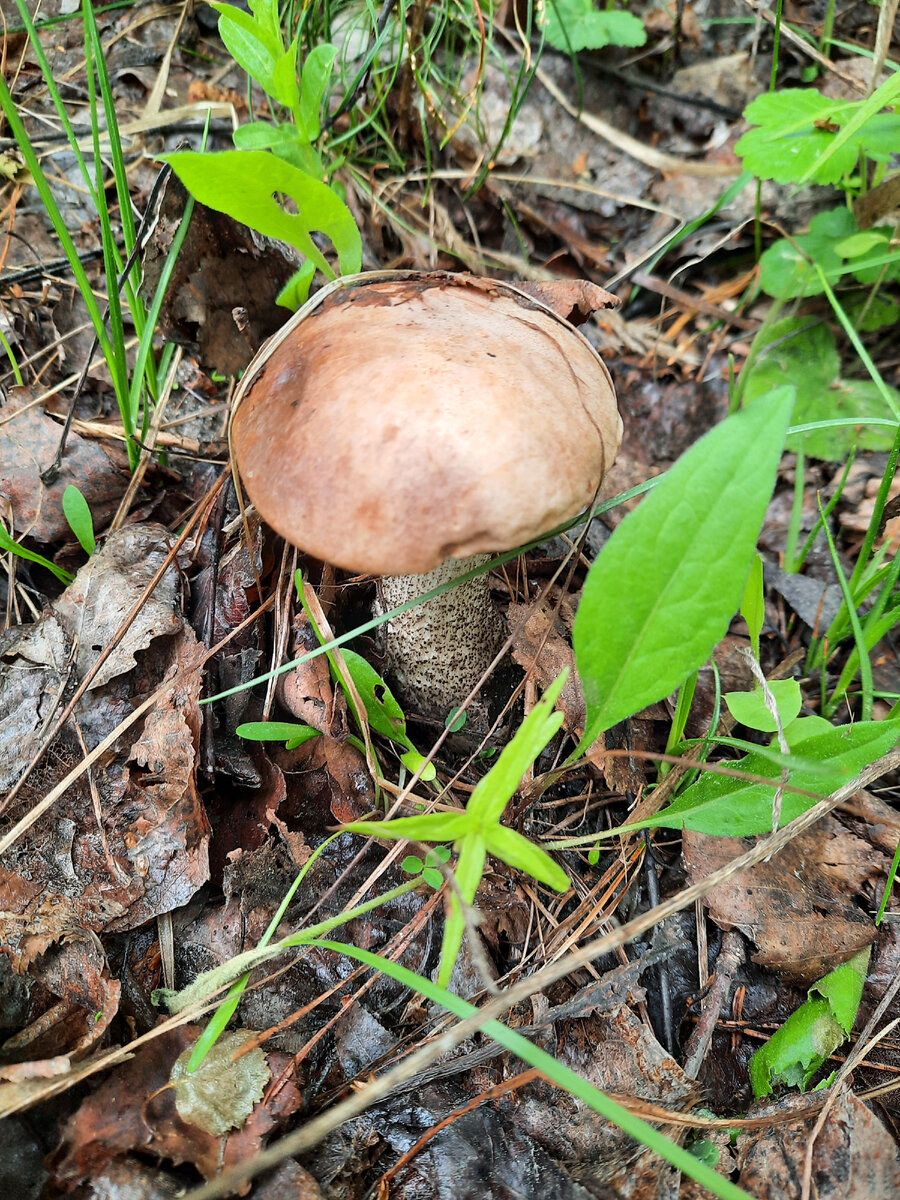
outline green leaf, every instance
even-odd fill
[[[497,824],[509,800],[517,790],[526,771],[562,724],[564,717],[561,712],[554,712],[553,708],[568,675],[565,669],[547,689],[541,699],[531,711],[488,773],[477,784],[467,804],[467,815],[478,828],[484,829]]]
[[[497,824],[484,834],[488,852],[513,867],[562,893],[569,890],[571,883],[565,871],[547,852],[514,830]]]
[[[761,557],[757,553],[753,559],[740,607],[740,612],[747,625],[753,654],[759,659],[760,636],[765,616],[763,565]]]
[[[772,491],[793,401],[793,389],[785,387],[770,393],[702,437],[674,466],[663,480],[617,528],[587,575],[572,637],[587,704],[587,724],[582,746],[589,745],[605,729],[674,691],[692,671],[701,666],[724,633],[741,600],[757,538]]]
[[[453,842],[467,833],[471,827],[471,823],[467,821],[465,811],[456,813],[431,813],[418,816],[397,818],[387,822],[363,821],[348,823],[341,826],[342,831],[395,840],[406,839],[421,841],[444,841]]]
[[[421,769],[420,778],[425,782],[432,782],[436,777],[436,769],[433,762],[426,762],[425,756],[413,749],[407,751],[401,755],[400,760],[410,773],[414,774]]]
[[[300,92],[297,77],[297,63],[298,41],[295,37],[288,50],[279,56],[274,63],[272,75],[272,96],[283,106],[295,113],[300,103]],[[317,129],[315,137],[319,135]],[[308,137],[307,141],[314,140]]]
[[[779,1086],[806,1088],[809,1082],[827,1059],[845,1039],[841,1027],[831,1014],[827,1000],[805,1002],[772,1036],[767,1043],[756,1052],[750,1062],[750,1076],[754,1094],[757,1099],[770,1094]]]
[[[235,731],[238,736],[247,740],[260,741],[282,741],[293,744],[293,749],[314,737],[319,736],[319,731],[309,726],[294,722],[267,721],[265,722],[249,722],[239,725]]]
[[[331,279],[333,272],[310,236],[313,231],[321,232],[330,238],[338,255],[341,274],[356,273],[361,269],[362,249],[360,234],[350,211],[329,186],[265,151],[234,151],[207,154],[187,151],[160,156],[169,163],[184,185],[198,201],[247,225],[266,236],[283,240],[294,246]],[[298,213],[288,212],[276,198],[276,193],[282,193],[297,204]]]
[[[459,952],[465,928],[465,920],[460,901],[460,896],[465,904],[471,905],[483,873],[486,854],[485,842],[476,834],[469,834],[460,848],[456,871],[456,878],[459,894],[454,889],[449,892],[449,912],[446,917],[441,952],[438,980],[438,986],[446,987],[452,974],[453,967]]]
[[[770,733],[776,733],[775,721],[765,702],[761,687],[750,691],[724,693],[724,699],[733,717],[739,722],[748,728]],[[775,698],[783,730],[799,715],[802,704],[802,696],[798,680],[793,679],[770,681],[769,688]]]
[[[772,805],[775,789],[781,781],[781,768],[760,753],[754,753],[727,765],[732,769],[773,780],[767,784],[755,783],[709,772],[705,772],[668,807],[653,817],[599,834],[597,838],[645,828],[681,828],[719,836],[742,837],[770,832],[772,823]],[[830,793],[849,781],[865,767],[895,747],[900,737],[900,721],[864,722],[829,729],[802,739],[798,761],[787,779],[790,785],[818,795]],[[816,798],[786,791],[783,796],[780,825],[785,825],[816,803]]]
[[[365,658],[353,651],[344,648],[341,652],[351,677],[365,707],[370,727],[375,731],[407,749],[414,749],[406,731],[405,714],[383,679]]]
[[[887,101],[882,98],[872,107],[871,101],[847,102],[829,99],[814,89],[785,89],[760,95],[745,109],[744,118],[755,126],[739,140],[734,151],[744,159],[744,166],[762,179],[772,179],[780,183],[807,182],[836,185],[856,169],[861,151],[874,159],[884,159],[900,142],[900,116],[876,112]]]
[[[792,240],[780,239],[764,252],[760,260],[760,285],[770,295],[781,300],[817,295],[824,289],[813,264],[817,261],[827,273],[840,271],[844,256],[838,253],[837,246],[855,233],[857,226],[853,215],[845,206],[817,214],[810,223],[809,233],[796,235]]]
[[[429,868],[425,867],[422,872],[422,878],[432,889],[439,890],[443,884],[443,877],[440,871],[434,868]]]
[[[269,94],[274,95],[273,74],[276,61],[283,53],[283,45],[268,36],[263,26],[248,13],[231,5],[210,0],[210,6],[219,12],[218,30],[223,42],[234,60]]]
[[[24,560],[36,563],[49,571],[66,586],[74,580],[72,574],[53,563],[43,556],[26,548],[12,538],[4,527],[0,523],[0,550],[11,553]]]
[[[756,1099],[771,1094],[776,1086],[796,1086],[804,1091],[818,1070],[850,1034],[857,1014],[870,958],[870,948],[866,947],[852,958],[813,984],[809,990],[808,999],[773,1035],[768,1042],[755,1053],[750,1064],[751,1081]]]
[[[539,21],[550,44],[562,52],[575,52],[586,49],[600,49],[609,45],[637,47],[646,43],[646,31],[641,21],[631,13],[610,10],[600,11],[594,8],[593,0],[548,0],[539,10]]]
[[[416,875],[422,872],[424,864],[421,858],[416,855],[408,855],[402,861],[399,868],[405,873],[412,875]]]
[[[96,548],[96,541],[93,526],[92,517],[88,503],[82,492],[74,485],[70,484],[65,488],[62,499],[63,512],[72,531],[85,553],[90,556]]]
[[[301,126],[311,142],[317,139],[320,133],[320,114],[324,96],[328,86],[337,52],[335,46],[325,43],[320,43],[311,50],[302,66],[299,113]]]
[[[832,1013],[848,1037],[851,1033],[858,1010],[867,974],[871,948],[867,947],[814,983],[810,989],[810,996],[820,996],[828,1001]]]
[[[893,419],[893,414],[878,388],[870,381],[853,381],[840,378],[840,362],[833,333],[824,323],[811,326],[808,318],[794,317],[774,323],[767,331],[761,348],[754,341],[754,358],[743,379],[745,401],[750,407],[788,379],[796,386],[797,398],[792,420],[795,425],[841,418],[854,422],[844,427],[825,427],[791,435],[787,440],[787,449],[803,452],[810,457],[833,461],[842,461],[853,446],[874,450],[889,449],[893,441],[893,432],[890,428],[865,424],[870,419]],[[900,395],[889,388],[891,395]]]

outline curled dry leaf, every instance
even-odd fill
[[[36,405],[28,407],[33,398],[25,388],[10,388],[0,425],[0,499],[7,498],[16,534],[27,534],[44,543],[72,540],[73,536],[62,509],[62,496],[67,486],[76,485],[88,501],[96,528],[101,529],[113,515],[128,483],[128,474],[114,466],[100,444],[70,432],[58,479],[49,487],[41,479],[41,474],[54,460],[63,426]]]

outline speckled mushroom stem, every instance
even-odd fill
[[[486,671],[506,636],[505,620],[492,603],[486,574],[465,582],[385,623],[382,636],[388,675],[400,699],[409,711],[441,720],[465,698]],[[448,560],[427,574],[383,577],[379,581],[376,613],[384,613],[488,561],[487,554]]]

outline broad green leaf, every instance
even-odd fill
[[[484,829],[498,822],[509,800],[518,788],[525,772],[541,752],[564,721],[563,713],[553,711],[553,707],[563,687],[568,674],[567,669],[551,684],[526,718],[487,775],[480,780],[467,803],[467,811],[471,820]]]
[[[160,156],[171,164],[178,177],[196,199],[217,211],[224,212],[266,236],[281,239],[294,246],[331,279],[333,272],[309,235],[318,230],[330,238],[337,252],[342,274],[357,273],[361,269],[362,251],[360,234],[349,210],[328,185],[298,170],[274,155],[265,152],[237,150],[211,154],[186,151]],[[296,203],[298,212],[292,214],[275,198],[280,192]]]
[[[246,740],[261,741],[275,741],[291,743],[294,748],[319,735],[319,731],[309,726],[294,722],[268,721],[264,722],[249,722],[239,725],[235,731],[238,736]]]
[[[421,873],[424,867],[424,863],[420,857],[416,855],[408,855],[402,861],[400,865],[400,869],[407,874],[415,875]]]
[[[69,484],[64,491],[62,501],[63,512],[72,531],[85,553],[90,556],[96,548],[96,541],[93,526],[92,517],[88,503],[82,492],[76,486]]]
[[[547,0],[539,9],[539,21],[550,44],[562,52],[575,52],[586,49],[600,49],[609,45],[637,47],[646,43],[646,31],[639,18],[628,12],[595,9],[593,0]]]
[[[761,687],[750,691],[724,693],[723,697],[733,717],[739,722],[748,728],[770,733],[776,733],[776,722],[768,708]],[[798,681],[794,679],[773,680],[768,685],[774,697],[783,729],[787,727],[799,714],[802,704],[802,695]]]
[[[793,414],[793,424],[848,418],[853,423],[842,427],[825,427],[791,435],[787,440],[787,449],[803,451],[807,456],[832,461],[842,461],[853,446],[874,450],[890,448],[894,439],[889,427],[865,424],[870,419],[893,419],[893,414],[873,381],[844,380],[840,376],[840,361],[833,333],[824,323],[811,326],[808,318],[792,317],[774,324],[766,333],[767,343],[760,350],[754,342],[755,356],[743,380],[745,401],[750,407],[788,379],[796,386],[797,398]]]
[[[887,102],[883,98],[873,107],[870,101],[846,102],[829,99],[814,89],[784,89],[757,97],[745,110],[745,119],[756,127],[743,136],[734,149],[744,160],[744,166],[762,179],[772,179],[780,183],[807,182],[835,185],[857,168],[860,151],[873,158],[884,159],[900,142],[900,116],[876,112]]]
[[[680,458],[660,484],[619,524],[587,576],[574,627],[573,642],[587,706],[587,725],[582,746],[592,743],[603,730],[677,689],[690,672],[701,666],[723,635],[739,606],[765,510],[770,499],[793,402],[793,388],[784,387],[770,393],[708,433]]]
[[[316,140],[320,133],[320,114],[324,96],[328,86],[337,52],[335,46],[325,43],[320,43],[311,50],[302,66],[299,112],[301,126],[310,141]]]
[[[488,852],[508,864],[562,893],[567,892],[571,884],[566,872],[547,852],[514,830],[503,826],[498,825],[486,832],[485,837]]]
[[[817,261],[826,273],[838,272],[845,256],[838,253],[837,246],[840,242],[849,240],[858,228],[853,215],[845,206],[817,214],[810,223],[809,233],[796,235],[792,240],[780,239],[764,252],[760,260],[760,285],[771,297],[787,299],[817,295],[823,290],[819,276],[812,264]]]
[[[771,831],[773,795],[781,780],[781,769],[759,752],[727,764],[732,769],[773,780],[770,784],[754,783],[706,771],[670,805],[656,816],[597,835],[602,837],[644,828],[682,828],[718,836],[743,837]],[[788,781],[791,786],[820,795],[827,795],[851,780],[865,767],[895,747],[900,739],[900,721],[864,722],[838,727],[804,738],[799,749],[797,765],[790,772]],[[785,825],[816,803],[815,798],[786,790],[783,796],[780,825]]]
[[[353,651],[344,648],[341,652],[349,672],[366,710],[370,727],[375,731],[407,749],[414,749],[406,731],[405,714],[384,680],[365,658]]]
[[[224,44],[235,61],[269,94],[273,94],[273,74],[276,61],[283,52],[283,44],[275,43],[266,33],[262,26],[249,14],[233,6],[210,0],[211,6],[219,12],[218,30]]]
[[[772,1093],[776,1086],[795,1086],[804,1091],[818,1070],[850,1034],[857,1014],[870,958],[870,947],[866,948],[811,986],[807,1000],[754,1055],[750,1064],[751,1081],[756,1099]]]

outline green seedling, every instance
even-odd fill
[[[640,19],[630,13],[609,8],[598,10],[592,0],[548,0],[540,9],[539,23],[548,42],[556,49],[566,53],[573,53],[587,49],[600,49],[610,45],[632,47],[642,47],[646,41],[646,31]]]
[[[900,406],[900,393],[889,387],[887,400],[873,380],[844,379],[834,335],[827,325],[802,317],[791,317],[773,324],[754,340],[753,361],[742,377],[744,401],[751,407],[787,378],[796,388],[796,404],[793,418],[795,427],[804,426],[803,432],[791,432],[787,440],[787,448],[827,461],[842,461],[854,447],[875,450],[890,449],[898,424],[894,406]]]
[[[424,881],[434,890],[439,890],[443,883],[443,876],[440,868],[449,861],[451,854],[450,847],[438,845],[429,849],[424,860],[417,855],[409,855],[404,858],[401,864],[401,870],[410,875],[421,875]]]
[[[219,34],[234,59],[271,99],[271,107],[284,113],[286,120],[255,121],[234,131],[235,150],[209,155],[185,151],[163,156],[195,199],[268,237],[279,239],[294,247],[306,260],[282,291],[278,301],[296,310],[305,302],[316,268],[331,280],[336,274],[311,237],[315,231],[326,235],[334,246],[341,275],[361,270],[362,252],[360,233],[348,208],[327,177],[328,173],[315,144],[322,134],[321,112],[336,56],[334,45],[320,44],[310,51],[298,72],[299,33],[286,45],[276,0],[251,0],[249,12],[226,3],[210,3],[219,14]]]
[[[85,553],[89,556],[93,554],[96,546],[92,515],[87,501],[82,492],[75,485],[68,485],[63,493],[62,504],[64,514],[72,531]]]
[[[808,993],[808,999],[753,1056],[750,1063],[751,1081],[756,1099],[772,1094],[776,1087],[797,1087],[804,1092],[825,1062],[850,1035],[859,1006],[870,957],[870,947],[866,948],[813,984]]]
[[[564,714],[552,711],[568,672],[563,672],[551,685],[501,753],[495,764],[474,790],[464,811],[428,814],[382,822],[355,822],[344,825],[343,830],[391,840],[407,839],[424,842],[453,843],[458,857],[455,872],[455,886],[449,893],[450,912],[445,923],[439,978],[442,987],[448,983],[463,937],[465,918],[462,905],[472,906],[488,853],[562,893],[570,887],[567,874],[548,854],[520,834],[500,824],[502,814],[524,774],[561,726]]]

